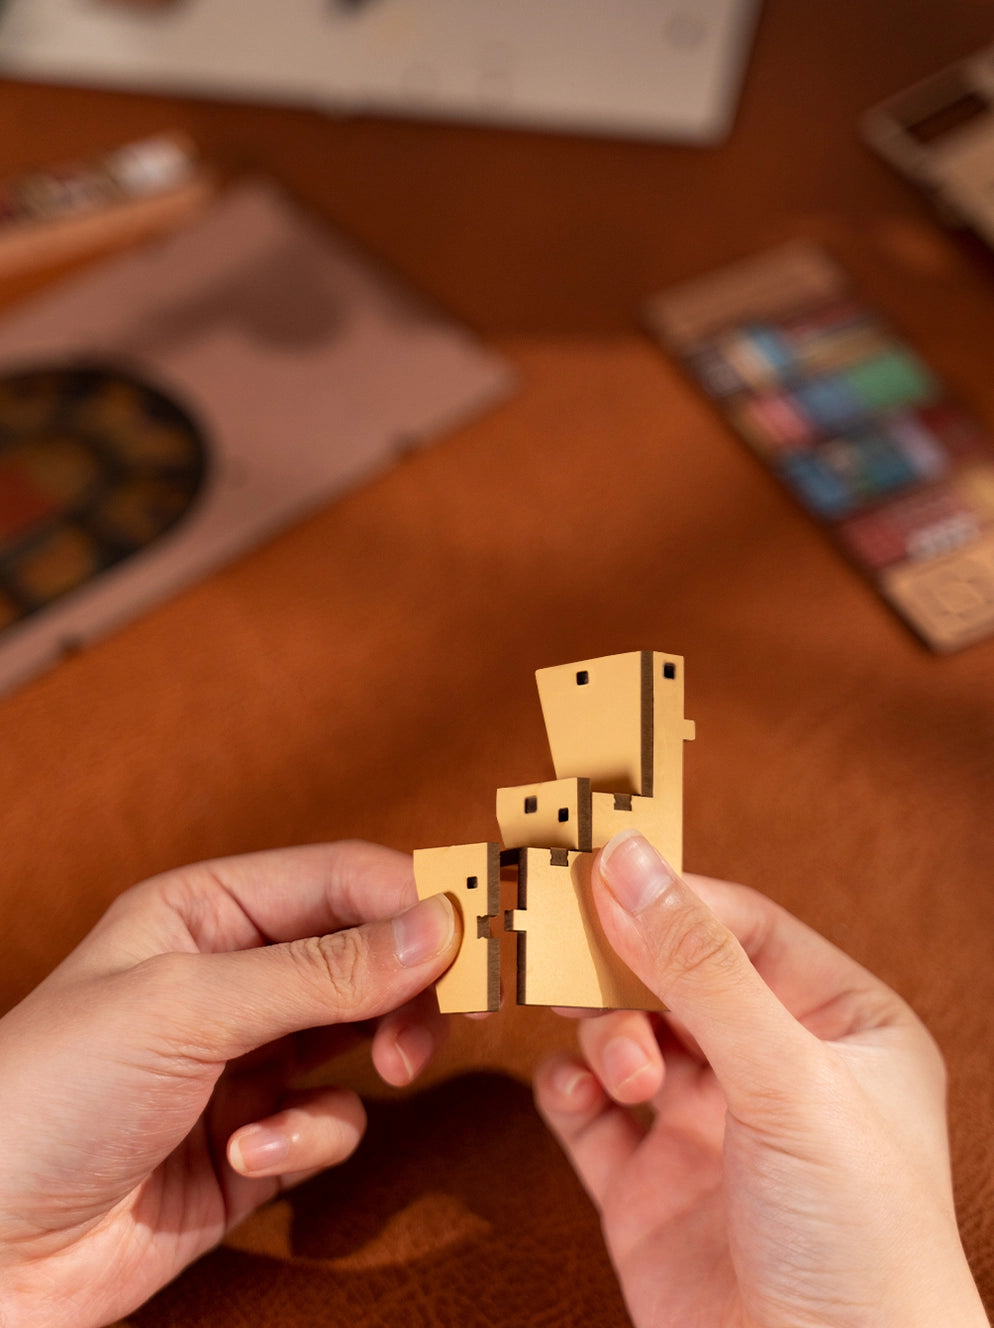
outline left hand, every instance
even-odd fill
[[[9,1328],[95,1328],[129,1312],[286,1184],[349,1156],[364,1132],[365,1114],[355,1093],[332,1087],[293,1092],[293,1078],[371,1030],[373,1063],[391,1084],[407,1084],[429,1060],[442,1028],[429,987],[454,958],[459,942],[459,922],[444,895],[418,904],[409,857],[359,843],[283,850],[201,864],[158,877],[120,896],[91,934],[26,1000],[0,1021],[0,1130],[5,1145],[0,1177],[0,1323]]]

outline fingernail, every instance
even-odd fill
[[[427,960],[448,946],[454,931],[454,912],[451,902],[443,895],[437,895],[420,902],[393,920],[393,928],[395,948],[399,962],[404,966],[414,966]]]
[[[621,907],[631,914],[638,915],[663,895],[676,881],[676,875],[657,851],[638,831],[629,829],[614,836],[601,851],[598,869]]]
[[[578,1092],[591,1078],[590,1071],[575,1065],[568,1064],[557,1067],[552,1076],[552,1086],[555,1092],[565,1099],[572,1099]]]
[[[234,1161],[243,1172],[259,1172],[271,1170],[285,1160],[290,1151],[290,1140],[285,1134],[262,1125],[253,1125],[242,1130],[232,1141],[230,1149]]]
[[[406,1071],[407,1082],[412,1082],[421,1072],[430,1059],[434,1050],[434,1039],[429,1029],[422,1025],[414,1025],[402,1031],[396,1039],[396,1048]]]
[[[649,1062],[644,1050],[633,1038],[619,1037],[610,1041],[604,1049],[603,1056],[603,1072],[607,1083],[613,1094],[624,1089],[647,1069]]]

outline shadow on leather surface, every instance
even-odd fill
[[[368,1102],[369,1129],[355,1157],[263,1209],[128,1321],[133,1328],[317,1326],[324,1325],[540,1325],[545,1328],[587,1323],[619,1328],[630,1323],[602,1242],[597,1215],[559,1149],[536,1114],[529,1089],[507,1076],[478,1072],[400,1099]]]

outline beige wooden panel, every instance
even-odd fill
[[[657,848],[676,871],[682,870],[682,830],[681,799],[677,797],[644,798],[603,793],[593,793],[591,848],[595,850],[602,847],[615,834],[626,829],[637,829]]]
[[[682,789],[683,767],[683,743],[695,737],[695,724],[684,717],[685,701],[684,662],[682,657],[655,652],[652,656],[652,734],[653,796],[663,795],[670,796]]]
[[[645,783],[651,779],[651,735],[652,709],[644,675],[649,652],[639,651],[537,670],[536,679],[557,778],[586,776],[594,790],[639,794],[651,792]]]
[[[507,929],[518,933],[518,1003],[527,1005],[570,1006],[589,1008],[636,1008],[656,1010],[663,1008],[657,997],[634,975],[609,946],[596,913],[591,894],[592,854],[532,848],[522,851],[519,872],[519,907],[506,916]]]
[[[541,847],[586,850],[591,849],[591,800],[589,779],[563,779],[533,784],[498,789],[496,800],[497,817],[504,846],[508,848]]]
[[[460,914],[463,930],[461,947],[455,961],[435,984],[439,1007],[443,1013],[494,1011],[500,1006],[499,939],[490,935],[489,919],[498,915],[500,903],[499,846],[491,842],[414,850],[414,872],[419,899],[424,899],[440,893],[448,895]]]

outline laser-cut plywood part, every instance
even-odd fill
[[[496,804],[497,817],[503,844],[509,848],[540,847],[591,850],[591,796],[589,779],[576,778],[498,789]]]
[[[601,848],[617,833],[626,829],[636,829],[668,856],[661,846],[666,845],[678,854],[680,847],[680,834],[672,825],[672,814],[663,799],[597,792],[591,795],[591,849]],[[673,862],[674,868],[679,868],[678,862]]]
[[[461,915],[463,931],[462,943],[455,961],[435,984],[440,1011],[444,1013],[494,1011],[500,1005],[499,939],[490,934],[490,919],[498,915],[500,904],[500,848],[496,843],[473,844],[414,850],[414,873],[419,899],[425,899],[440,893],[448,895]]]
[[[536,678],[557,778],[586,775],[593,791],[592,848],[601,847],[616,831],[630,826],[642,830],[677,870],[682,870],[683,774],[683,742],[694,738],[694,724],[684,718],[683,657],[658,652],[638,651],[538,670]],[[623,800],[625,795],[632,795],[631,820]],[[602,794],[623,795],[609,802]]]
[[[661,819],[659,827],[650,839],[677,872],[683,870],[683,787],[684,743],[695,739],[696,731],[694,722],[685,718],[684,662],[682,657],[653,652],[651,656],[653,785],[651,793]]]
[[[592,854],[553,849],[528,848],[521,852],[519,871],[519,908],[508,913],[506,920],[507,929],[518,933],[517,999],[519,1004],[601,1008],[664,1009],[660,1001],[613,952],[604,934],[591,893]]]
[[[497,790],[497,812],[507,866],[518,864],[518,907],[505,915],[505,929],[518,935],[518,1001],[523,1004],[660,1010],[660,1001],[613,952],[602,930],[591,893],[592,852],[624,828],[642,832],[679,872],[682,868],[683,743],[695,737],[695,725],[684,717],[683,658],[658,652],[638,651],[539,670],[536,676],[557,779]],[[498,942],[489,936],[489,919],[498,909],[500,853],[495,845],[472,845],[416,852],[415,871],[420,897],[445,890],[460,906],[466,925],[463,945],[455,964],[438,984],[440,1009],[447,1012],[495,1009],[499,1003]],[[488,882],[487,918],[469,900],[484,873]]]
[[[635,652],[538,670],[535,676],[557,779],[586,776],[593,790],[626,794],[652,794],[651,688],[643,674],[652,652]]]

